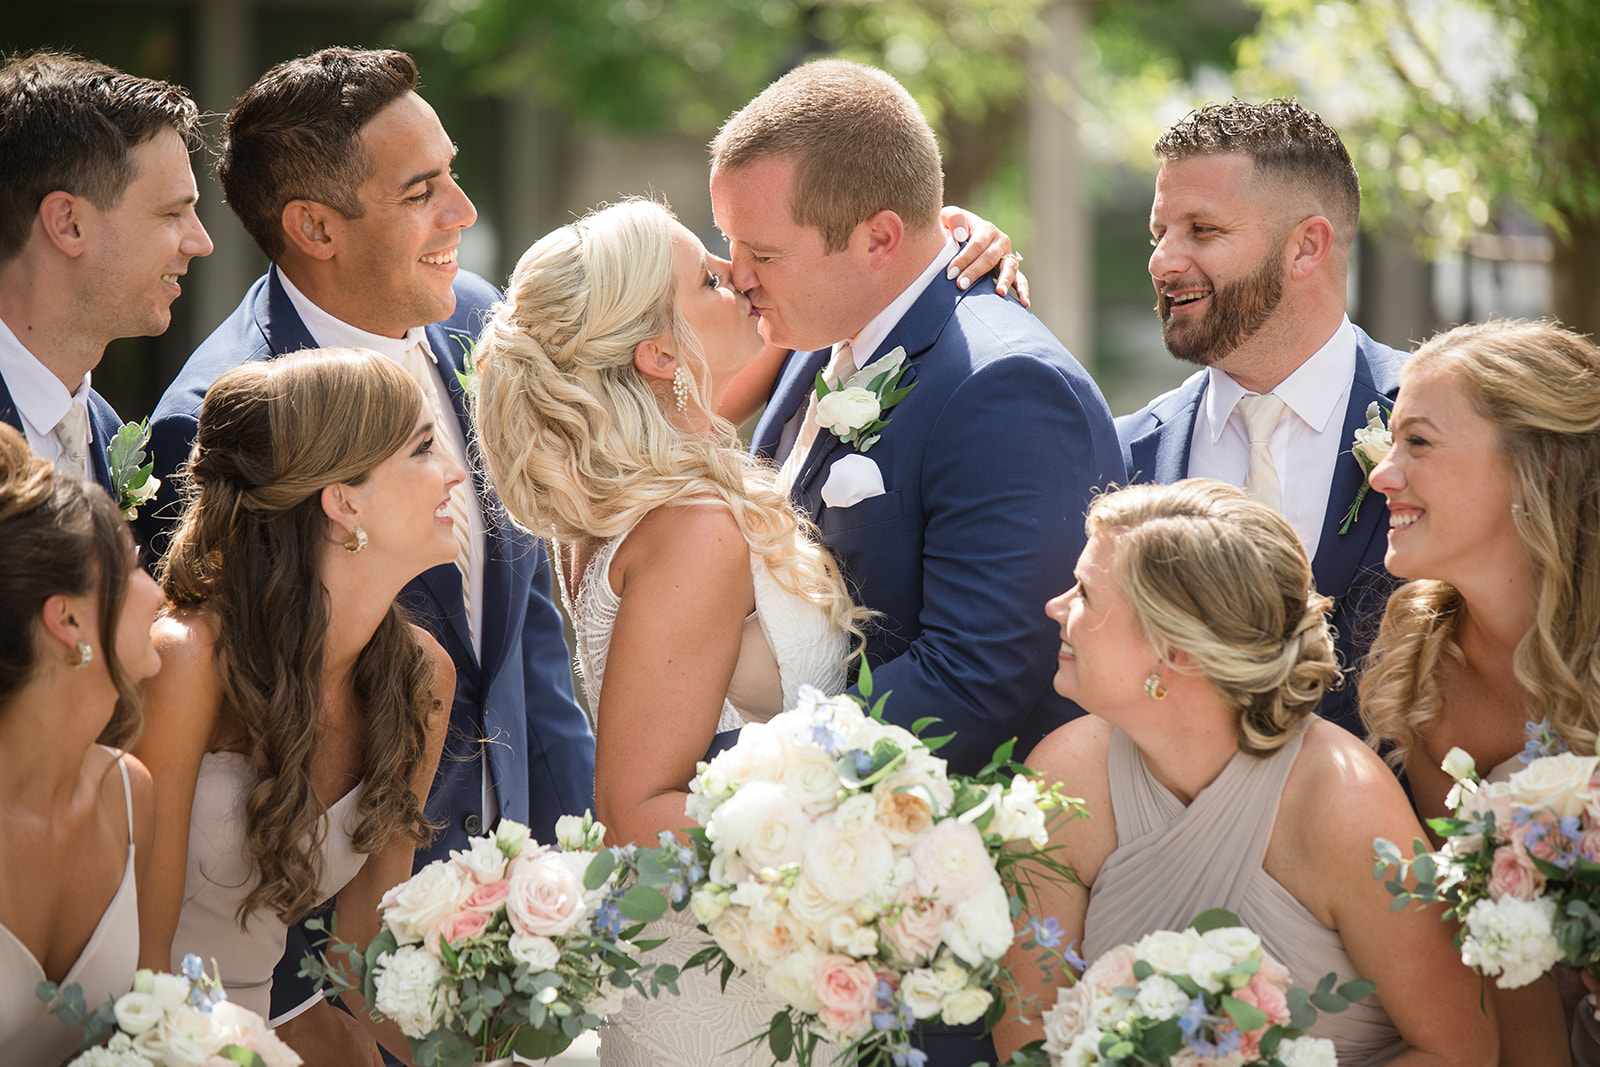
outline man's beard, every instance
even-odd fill
[[[1227,357],[1261,328],[1275,311],[1283,297],[1284,282],[1280,253],[1275,250],[1263,256],[1252,273],[1239,280],[1212,288],[1212,307],[1204,316],[1192,320],[1173,317],[1168,299],[1158,295],[1155,309],[1162,322],[1163,342],[1170,353],[1178,359],[1203,366],[1210,366]]]

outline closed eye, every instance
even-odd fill
[[[417,447],[413,455],[418,456],[423,456],[431,454],[433,450],[435,439],[433,435],[429,435],[424,437]]]

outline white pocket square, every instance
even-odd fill
[[[885,494],[885,487],[880,469],[873,460],[858,453],[851,453],[840,458],[832,464],[826,481],[821,490],[821,498],[829,508],[848,508],[865,499]]]

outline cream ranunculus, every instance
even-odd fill
[[[888,879],[894,863],[893,848],[888,839],[875,825],[863,832],[849,833],[840,828],[834,816],[829,814],[816,821],[805,843],[804,867],[808,877],[822,893],[840,902],[851,902],[866,897]]]
[[[1206,945],[1195,952],[1189,958],[1187,972],[1190,978],[1202,988],[1213,993],[1221,992],[1229,983],[1222,973],[1232,969],[1234,962],[1226,953]]]
[[[974,1022],[983,1016],[993,1001],[993,995],[986,990],[968,987],[948,995],[941,1008],[941,1021],[947,1025],[959,1026]]]
[[[1261,951],[1261,941],[1259,935],[1245,927],[1223,927],[1210,930],[1201,936],[1208,946],[1227,955],[1233,964],[1243,963]]]
[[[741,788],[715,811],[707,826],[707,837],[718,845],[737,850],[752,868],[779,867],[801,860],[812,820],[790,792],[776,782],[754,781]]]
[[[1582,757],[1571,752],[1537,759],[1509,778],[1510,795],[1515,802],[1533,809],[1548,808],[1561,817],[1577,816],[1582,813],[1590,798],[1589,782],[1600,762],[1600,756]]]
[[[946,993],[937,974],[925,968],[919,968],[906,973],[902,978],[899,990],[902,1002],[910,1008],[915,1018],[924,1020],[939,1014]]]
[[[763,979],[768,989],[801,1011],[816,1015],[820,1007],[815,986],[815,970],[820,955],[814,946],[804,943],[764,974]]]
[[[816,408],[817,423],[820,428],[841,436],[860,430],[878,419],[881,413],[879,398],[869,390],[859,387],[848,387],[830,393],[818,401]]]
[[[717,944],[740,969],[755,972],[756,965],[749,941],[750,927],[747,913],[738,908],[728,908],[707,925],[707,929]]]
[[[1205,943],[1199,934],[1191,929],[1180,931],[1159,930],[1149,934],[1134,945],[1135,957],[1146,961],[1157,971],[1168,974],[1188,974],[1190,957],[1205,947]]]
[[[117,998],[114,1004],[114,1011],[118,1026],[129,1034],[137,1036],[161,1022],[164,1017],[163,1011],[150,994],[137,992],[130,992]]]
[[[913,845],[911,854],[917,868],[919,886],[925,894],[953,907],[996,879],[993,861],[984,845],[981,833],[970,824],[947,818],[919,837]]]
[[[940,933],[947,945],[961,960],[975,967],[987,959],[998,959],[1005,954],[1015,936],[1010,917],[1008,896],[997,876],[991,882],[971,896],[955,905],[950,919],[941,924]]]
[[[476,886],[454,863],[436,862],[426,866],[409,880],[389,890],[380,903],[383,920],[401,945],[420,942],[430,930],[449,915],[459,910]]]
[[[843,786],[834,759],[821,749],[813,746],[797,747],[784,769],[781,782],[808,814],[815,816],[831,811],[837,803]]]

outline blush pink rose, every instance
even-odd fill
[[[840,1036],[851,1039],[864,1035],[871,1027],[870,1014],[875,1002],[877,978],[873,970],[867,963],[837,954],[825,954],[818,959],[815,969],[815,986],[820,1009],[818,1013],[823,1023]]]
[[[442,956],[440,945],[441,940],[454,944],[480,937],[487,928],[490,916],[478,911],[462,910],[451,914],[430,930],[424,941],[425,949],[437,958]]]
[[[531,859],[520,857],[512,864],[506,908],[515,932],[551,937],[567,934],[586,914],[582,885],[574,871],[556,855],[546,853]]]
[[[939,926],[950,917],[950,908],[937,900],[923,897],[914,882],[901,887],[894,899],[894,916],[880,922],[880,931],[897,957],[911,966],[920,966],[936,952],[942,941],[939,931]]]
[[[1283,987],[1265,979],[1259,971],[1251,979],[1245,990],[1241,990],[1233,995],[1238,996],[1246,992],[1250,994],[1252,1003],[1263,1011],[1268,1017],[1270,1025],[1286,1025],[1289,1021],[1290,1015]]]
[[[1101,956],[1084,972],[1083,981],[1098,991],[1107,992],[1117,988],[1130,988],[1138,985],[1133,972],[1136,957],[1131,945],[1119,945]]]
[[[1281,990],[1287,989],[1289,981],[1289,973],[1282,963],[1264,952],[1256,974],[1252,977]]]
[[[1507,896],[1523,901],[1532,901],[1537,894],[1537,871],[1520,848],[1510,845],[1498,847],[1494,854],[1488,886],[1488,891],[1492,899],[1497,901]]]
[[[510,893],[510,883],[503,879],[501,881],[477,887],[466,899],[462,905],[463,909],[482,913],[487,916],[491,916],[504,904]]]

